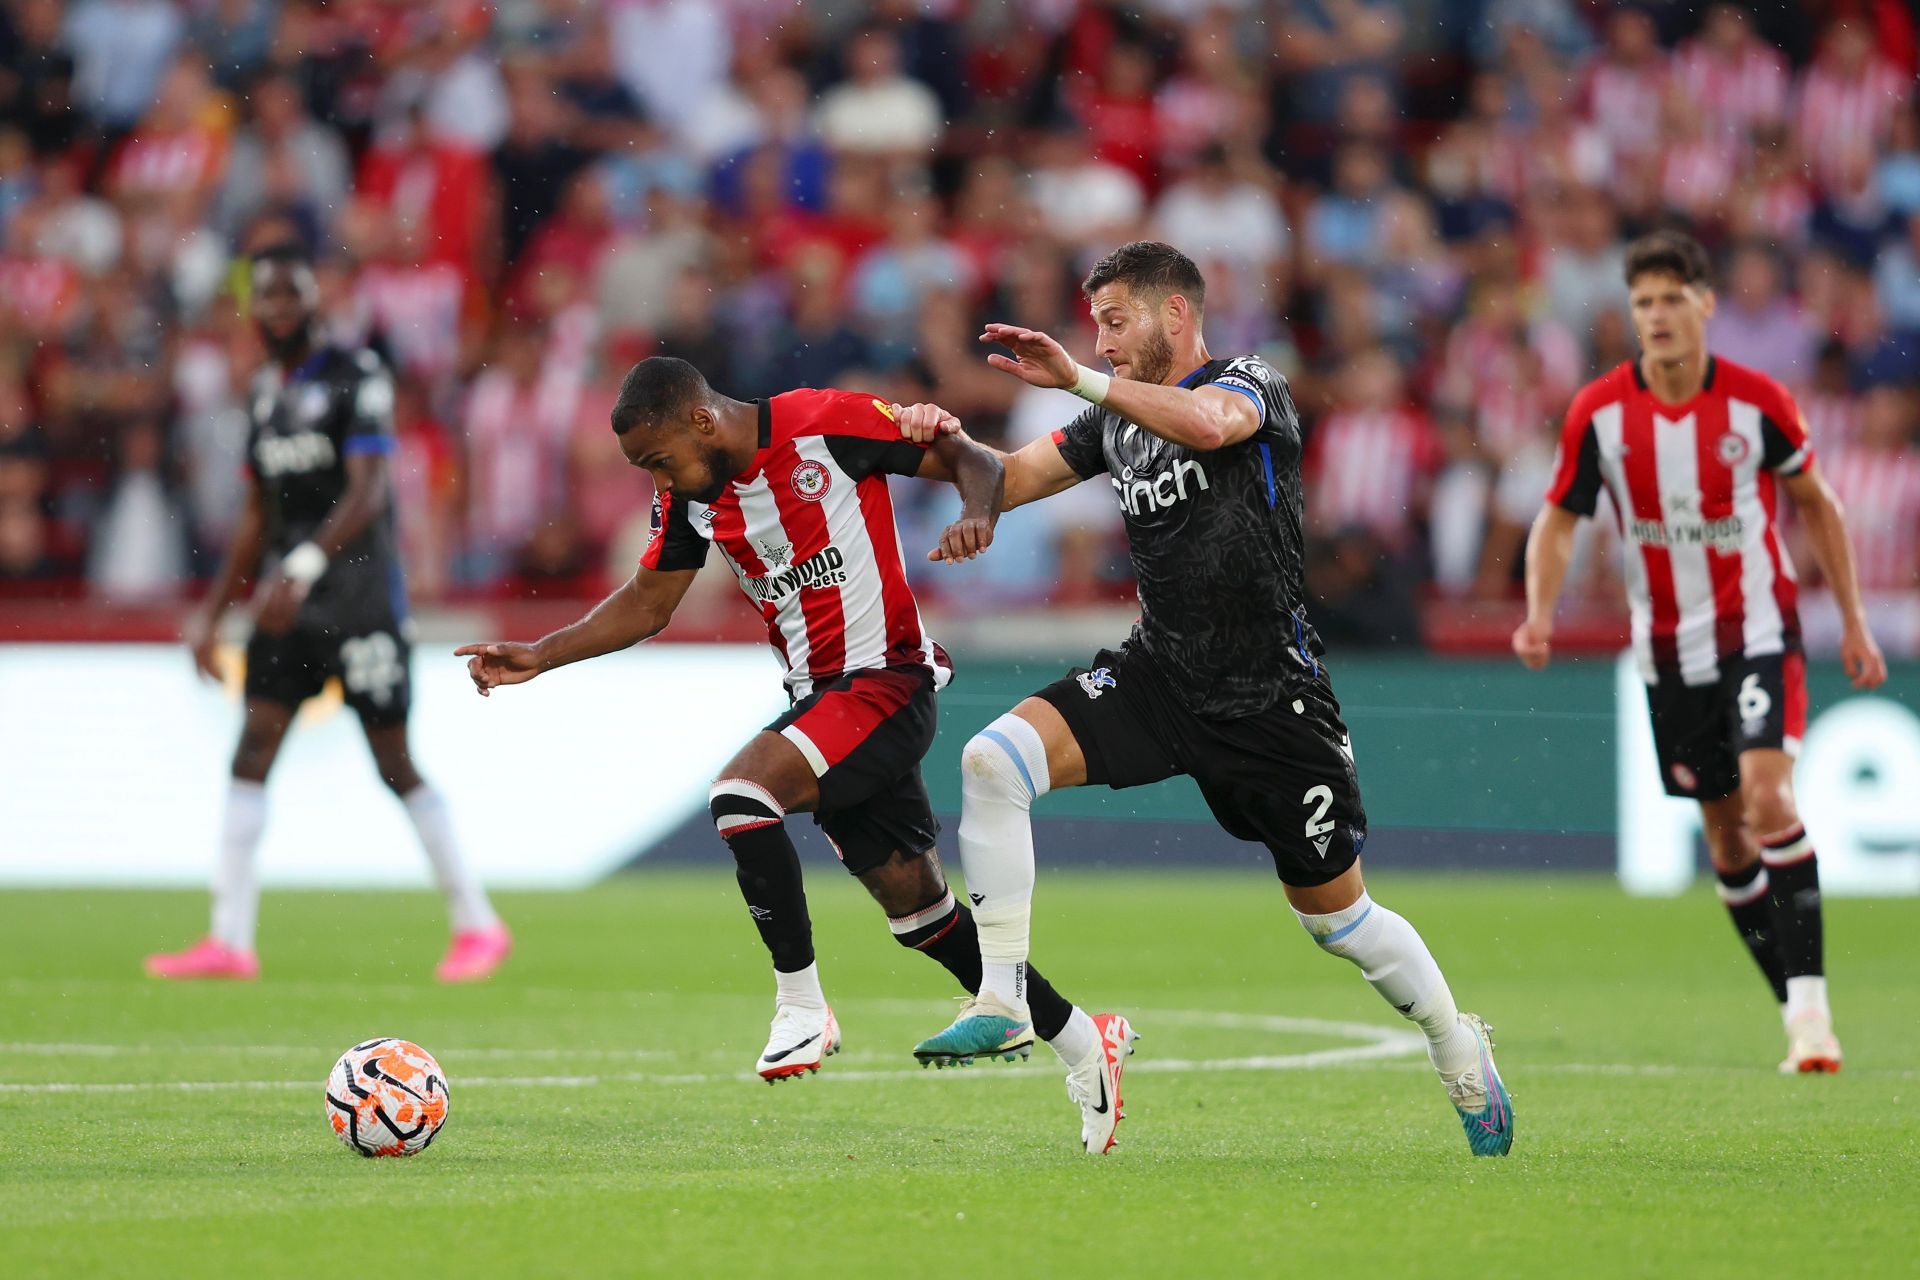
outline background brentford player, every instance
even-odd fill
[[[1865,617],[1843,510],[1816,466],[1805,420],[1784,388],[1767,376],[1714,357],[1705,345],[1705,326],[1715,306],[1705,251],[1685,235],[1661,231],[1630,245],[1625,262],[1631,312],[1642,353],[1583,388],[1568,410],[1555,477],[1527,545],[1527,618],[1513,635],[1513,649],[1530,669],[1549,661],[1554,615],[1579,519],[1593,515],[1603,485],[1621,519],[1634,651],[1642,670],[1664,786],[1669,794],[1698,799],[1722,900],[1780,1002],[1790,1044],[1782,1072],[1833,1072],[1842,1063],[1826,997],[1818,863],[1795,804],[1791,773],[1808,714],[1794,571],[1776,521],[1777,489],[1790,495],[1843,616],[1842,662],[1857,688],[1874,688],[1886,679],[1886,666]]]

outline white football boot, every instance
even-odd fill
[[[770,1083],[818,1071],[825,1057],[838,1053],[841,1046],[840,1029],[830,1008],[805,1008],[789,1005],[779,1005],[771,1025],[768,1043],[756,1064],[756,1073]]]
[[[1842,1065],[1841,1049],[1832,1031],[1830,1011],[1820,1008],[1805,1008],[1786,1023],[1789,1046],[1787,1057],[1779,1064],[1778,1070],[1784,1075],[1821,1073],[1828,1074],[1838,1073]]]
[[[1083,1122],[1081,1138],[1086,1151],[1091,1154],[1106,1154],[1116,1145],[1115,1130],[1124,1115],[1120,1085],[1126,1061],[1139,1037],[1123,1015],[1103,1013],[1091,1017],[1100,1036],[1087,1056],[1069,1068],[1066,1083],[1068,1097],[1080,1107]]]

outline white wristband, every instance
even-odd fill
[[[310,587],[326,572],[330,557],[313,541],[305,541],[288,552],[281,562],[281,573],[305,587]]]
[[[1111,380],[1110,376],[1082,365],[1076,365],[1078,375],[1075,384],[1069,389],[1071,393],[1095,405],[1103,404],[1109,390]]]

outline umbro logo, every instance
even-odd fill
[[[750,912],[753,918],[759,921],[771,920],[773,913],[771,908],[755,905],[750,905]]]

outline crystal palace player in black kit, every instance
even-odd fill
[[[1420,1026],[1475,1155],[1505,1155],[1514,1135],[1510,1101],[1492,1062],[1488,1032],[1477,1016],[1459,1013],[1435,960],[1411,924],[1368,898],[1358,863],[1367,828],[1350,744],[1303,600],[1299,423],[1284,379],[1258,357],[1212,358],[1201,335],[1205,283],[1188,257],[1166,244],[1135,241],[1097,263],[1083,285],[1111,377],[1080,366],[1046,333],[991,324],[981,338],[1012,350],[989,361],[1033,386],[1069,389],[1093,405],[1069,425],[1006,459],[1005,506],[1011,510],[1099,476],[1112,485],[1124,518],[1143,614],[1128,640],[1021,703],[973,737],[963,752],[963,814],[958,841],[985,962],[982,992],[949,1028],[918,1046],[921,1058],[969,1058],[1027,1018],[1022,987],[1035,871],[1029,806],[1049,790],[1092,783],[1125,789],[1184,774],[1194,778],[1223,829],[1237,838],[1266,844],[1300,923],[1324,950],[1354,962],[1388,1003]],[[1105,1026],[1110,1065],[1084,1141],[1092,1153],[1110,1149],[1119,1113],[1119,1070],[1134,1037],[1122,1019]]]
[[[404,803],[448,902],[455,936],[436,976],[452,982],[489,976],[511,949],[509,936],[459,852],[444,801],[416,772],[406,736],[410,697],[407,599],[394,542],[386,463],[393,447],[392,384],[376,354],[329,345],[318,330],[316,278],[301,250],[277,246],[252,259],[252,315],[269,356],[251,390],[247,504],[206,604],[189,622],[185,636],[200,670],[218,680],[214,651],[219,618],[266,555],[276,558],[274,573],[262,579],[246,661],[244,727],[233,761],[216,872],[211,936],[182,952],[148,957],[148,972],[166,978],[253,978],[259,971],[254,945],[258,890],[253,863],[266,818],[265,780],[298,707],[337,676],[347,704],[358,713],[381,777]]]

